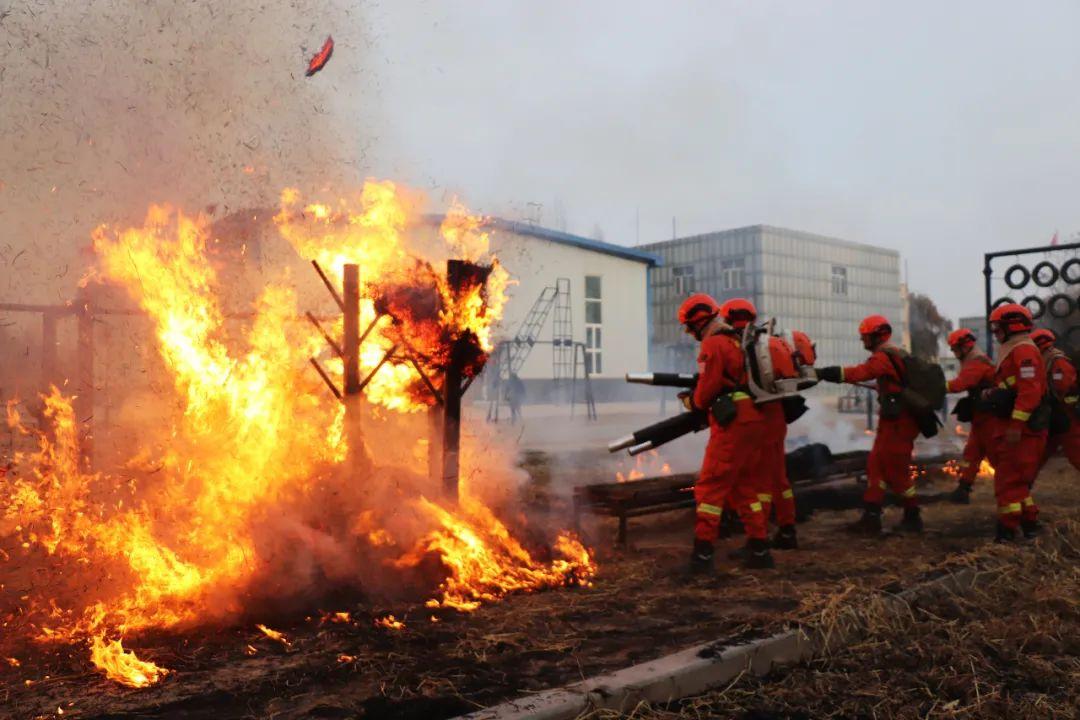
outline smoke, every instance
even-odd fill
[[[292,0],[288,3],[266,3],[249,0],[221,3],[164,0],[136,4],[125,0],[42,0],[14,5],[0,15],[0,217],[0,265],[8,266],[0,285],[0,298],[29,302],[62,302],[69,299],[87,259],[83,252],[92,228],[103,221],[137,221],[151,202],[168,201],[193,210],[216,205],[222,210],[271,203],[282,186],[356,182],[363,156],[363,128],[370,111],[360,100],[366,88],[364,29],[348,3],[335,0]],[[326,70],[310,79],[304,78],[305,63],[331,32],[338,48]]]

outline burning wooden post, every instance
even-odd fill
[[[94,374],[94,318],[89,294],[83,288],[76,297],[77,333],[77,379],[75,412],[79,430],[80,459],[85,469],[90,470],[93,465],[93,421],[95,402]]]
[[[449,498],[457,500],[459,492],[461,404],[462,398],[472,380],[480,371],[484,360],[477,360],[484,354],[479,345],[479,340],[471,330],[467,330],[452,340],[447,367],[445,371],[442,394],[443,408],[442,439],[442,477],[444,493]],[[447,261],[447,282],[454,300],[459,300],[468,292],[482,290],[493,268],[461,260],[452,259]],[[471,375],[466,377],[466,368],[471,370]]]
[[[48,395],[50,386],[56,382],[57,378],[57,312],[46,310],[42,314],[41,385],[40,392]]]
[[[342,346],[344,365],[345,397],[360,395],[361,390],[360,373],[360,337],[359,326],[360,322],[359,301],[360,297],[359,276],[359,267],[355,264],[345,264],[343,271],[343,342]]]

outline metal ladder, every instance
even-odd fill
[[[500,374],[505,378],[519,371],[530,353],[559,294],[560,284],[563,279],[559,279],[556,286],[549,286],[544,288],[520,326],[513,339],[509,341],[510,345],[507,361],[500,366]]]
[[[582,368],[582,375],[584,383],[584,395],[583,402],[586,407],[588,420],[597,420],[598,416],[590,376],[589,366],[586,362],[586,349],[584,343],[573,343],[572,349],[573,355],[573,372],[571,382],[571,416],[572,418],[578,401],[577,390],[578,368]]]
[[[555,286],[548,286],[543,289],[519,327],[513,338],[498,345],[492,355],[491,361],[495,367],[490,389],[491,394],[487,416],[488,422],[498,422],[500,406],[502,402],[503,382],[509,380],[510,376],[520,370],[535,344],[552,309],[558,300],[557,318],[565,300],[567,322],[569,322],[569,278],[558,278]]]
[[[567,381],[571,381],[574,373],[575,348],[574,349],[569,278],[558,278],[556,285],[556,298],[555,313],[553,321],[553,336],[552,340],[553,354],[553,380],[555,389],[562,387]]]

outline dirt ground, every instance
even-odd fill
[[[0,718],[69,717],[92,718],[446,718],[506,699],[623,667],[709,639],[751,637],[776,631],[792,621],[811,619],[839,599],[871,590],[902,588],[988,541],[993,531],[993,505],[990,484],[980,481],[971,506],[936,504],[926,508],[927,533],[919,537],[890,536],[880,540],[852,539],[839,533],[839,526],[855,517],[855,512],[820,512],[800,527],[800,551],[777,554],[777,570],[750,573],[723,562],[714,577],[690,580],[684,574],[692,516],[684,511],[635,521],[629,549],[619,551],[600,539],[613,537],[613,522],[599,521],[593,531],[601,568],[593,586],[517,596],[467,615],[441,611],[437,617],[421,605],[376,608],[356,598],[329,598],[306,617],[251,618],[251,623],[196,633],[148,635],[130,643],[138,654],[173,670],[161,684],[139,691],[120,687],[92,671],[85,648],[28,648],[16,658],[20,666],[0,668]],[[893,638],[866,645],[866,654],[792,674],[774,704],[750,702],[772,684],[748,684],[737,694],[701,699],[701,712],[689,704],[672,709],[640,709],[648,717],[703,717],[743,712],[748,717],[824,717],[817,709],[804,716],[786,710],[800,692],[812,697],[820,673],[846,676],[857,669],[885,684],[891,674],[874,668],[916,667],[924,661],[915,649]],[[1077,473],[1055,460],[1036,489],[1048,521],[1080,516]],[[1076,627],[1076,593],[1065,603],[1049,578],[1040,581],[1050,604],[1030,621],[1048,623],[1057,611]],[[374,626],[373,619],[392,612],[407,625],[398,632]],[[289,646],[262,636],[253,623],[264,622],[287,635]],[[324,613],[350,611],[351,623],[326,622]],[[1073,632],[1072,691],[1075,696],[1078,676]],[[930,626],[911,636],[934,635]],[[1022,692],[1040,694],[1035,682]],[[944,481],[928,491],[950,489]],[[984,634],[988,649],[998,641]],[[928,616],[912,622],[937,622]]]

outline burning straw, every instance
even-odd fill
[[[121,641],[149,628],[185,628],[229,621],[263,599],[305,594],[318,579],[360,587],[386,581],[386,568],[407,571],[429,555],[439,560],[442,580],[432,604],[466,611],[514,592],[588,582],[595,569],[589,551],[565,533],[554,540],[551,556],[541,559],[525,549],[481,501],[467,493],[460,509],[423,500],[425,473],[379,467],[380,457],[411,457],[422,433],[382,435],[373,423],[361,448],[350,448],[343,409],[308,369],[308,358],[326,347],[320,332],[302,321],[295,290],[287,283],[269,283],[254,303],[254,319],[241,333],[227,332],[220,282],[207,254],[208,220],[167,206],[154,206],[142,227],[100,228],[92,236],[99,264],[92,277],[122,286],[152,321],[161,369],[172,391],[158,424],[131,428],[137,443],[136,458],[157,457],[155,471],[139,473],[129,482],[80,470],[71,399],[56,390],[44,401],[55,432],[36,436],[37,450],[15,456],[19,473],[0,502],[0,535],[53,582],[27,597],[21,612],[35,632],[19,641],[92,642],[92,661],[111,678],[137,688],[156,682],[167,672],[123,649]],[[286,191],[275,226],[305,260],[318,260],[335,275],[346,261],[361,266],[362,321],[373,328],[365,341],[361,366],[374,374],[364,390],[368,401],[390,411],[421,411],[436,402],[420,374],[437,377],[447,362],[447,346],[466,336],[476,343],[472,363],[464,368],[466,378],[482,369],[505,298],[507,274],[490,254],[484,223],[455,205],[432,237],[419,241],[424,226],[416,199],[392,183],[369,181],[358,195],[328,204],[300,204],[297,191]],[[452,257],[485,262],[493,268],[465,292],[455,292],[443,269]],[[8,424],[24,435],[32,434],[12,407]],[[382,364],[390,349],[407,343],[411,353]],[[351,450],[367,462],[347,466]]]

